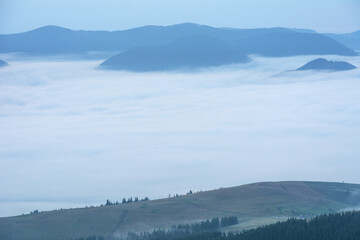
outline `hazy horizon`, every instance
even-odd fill
[[[1,0],[0,5],[0,34],[18,33],[49,25],[55,25],[77,30],[106,30],[110,31],[121,30],[150,25],[172,25],[185,22],[190,22],[217,27],[252,28],[263,28],[276,27],[312,29],[322,33],[347,33],[360,30],[360,2],[355,0],[323,0],[315,1],[305,0],[287,1],[283,0],[265,1],[238,1],[234,0],[222,1],[167,1],[163,0],[149,1],[140,0],[130,1],[116,1],[112,0],[102,1],[91,1],[79,0],[75,2],[67,2],[55,0],[48,1],[30,0],[17,0],[9,1]]]
[[[145,25],[141,25],[128,28],[120,29],[107,30],[103,29],[93,29],[77,28],[77,29],[60,25],[52,25],[54,24],[43,25],[33,28],[18,32],[0,33],[5,35],[10,34],[15,34],[22,33],[34,30],[45,27],[51,26],[63,28],[72,30],[77,31],[108,31],[106,32],[123,31],[130,30],[135,28],[139,28],[151,26],[157,26],[164,27],[177,25],[186,24],[192,24],[217,28],[219,28],[248,29],[278,28],[284,28],[298,30],[313,30],[320,34],[331,33],[340,34],[344,34],[356,32],[360,31],[360,27],[349,32],[319,32],[314,29],[310,28],[302,28],[290,27],[276,26],[264,27],[258,26],[260,27],[246,28],[247,27],[242,28],[225,26],[220,26],[214,27],[216,26],[206,24],[202,24],[195,22],[177,22],[179,23],[169,24],[170,25],[165,24],[161,25],[162,24],[156,25],[151,24]]]

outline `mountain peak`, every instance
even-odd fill
[[[147,26],[120,31],[106,32],[108,31],[77,31],[53,25],[46,26],[24,33],[0,35],[0,52],[4,53],[13,52],[21,52],[35,54],[63,54],[84,52],[91,51],[114,51],[118,52],[127,50],[134,47],[155,46],[167,44],[175,41],[181,39],[195,35],[205,35],[216,38],[231,44],[235,45],[246,54],[255,54],[274,57],[279,56],[314,55],[332,55],[353,56],[357,55],[354,51],[335,41],[320,34],[297,32],[287,28],[232,29],[218,28],[189,22],[168,26]]]
[[[73,30],[66,28],[54,25],[47,25],[42,27],[40,27],[29,31],[26,33],[57,33],[72,32]]]
[[[301,67],[297,69],[297,71],[308,70],[321,70],[338,71],[342,71],[355,69],[357,68],[353,65],[347,62],[343,61],[329,61],[326,59],[322,58],[318,58],[316,59],[311,61]]]
[[[141,72],[146,71],[161,71],[168,70],[191,69],[205,67],[211,67],[229,64],[242,63],[249,61],[249,58],[235,46],[225,41],[210,36],[202,35],[196,35],[179,39],[170,43],[156,46],[137,47],[126,50],[104,61],[100,66],[108,69],[119,70],[137,71]]]
[[[0,67],[7,66],[8,64],[8,63],[0,59]]]

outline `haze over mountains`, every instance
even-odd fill
[[[0,239],[15,240],[45,240],[49,239],[61,240],[94,235],[110,236],[115,235],[125,235],[130,231],[135,232],[148,231],[155,228],[163,228],[170,227],[175,224],[191,221],[199,221],[215,217],[232,216],[237,216],[239,220],[238,230],[247,227],[251,221],[253,226],[264,224],[261,220],[266,218],[276,222],[281,216],[286,217],[313,216],[317,214],[341,211],[346,208],[355,208],[360,202],[359,192],[360,185],[354,184],[319,182],[263,182],[216,190],[157,200],[90,208],[60,210],[13,217],[0,218]]]
[[[360,25],[360,1],[300,1],[254,1],[250,0],[206,1],[87,0],[63,1],[16,0],[0,2],[0,60],[0,97],[0,240],[360,240],[360,185],[359,178],[360,160],[360,50],[358,46]],[[238,233],[248,230],[257,234],[242,238]],[[254,228],[273,224],[264,230]],[[351,217],[340,215],[345,210]],[[330,212],[335,217],[325,218]]]
[[[190,23],[184,23],[170,26],[147,26],[121,31],[110,32],[106,31],[77,31],[55,26],[47,26],[23,33],[4,35],[0,35],[0,53],[20,52],[29,55],[45,55],[82,54],[90,52],[109,52],[113,54],[120,53],[101,64],[102,68],[121,70],[140,71],[169,70],[187,68],[205,67],[247,62],[249,59],[246,55],[254,54],[269,57],[280,57],[306,55],[326,55],[357,56],[356,52],[352,49],[331,38],[311,30],[303,29],[270,28],[248,29],[218,28]]]
[[[100,67],[120,70],[143,71],[153,71],[183,69],[199,67],[206,67],[237,63],[242,63],[250,61],[249,57],[240,50],[236,46],[216,38],[202,35],[199,35],[177,40],[171,43],[160,46],[153,46],[132,48],[112,57],[108,59],[100,65]]]
[[[77,31],[55,26],[49,26],[43,27],[27,32],[15,34],[0,35],[0,52],[4,53],[13,52],[21,52],[29,54],[54,54],[79,53],[89,51],[122,51],[134,47],[160,45],[167,44],[182,38],[190,37],[196,35],[203,35],[217,38],[235,45],[248,54],[259,54],[267,56],[288,56],[310,54],[334,54],[348,56],[357,55],[354,51],[326,36],[307,30],[302,30],[279,28],[242,29],[224,28],[218,28],[190,23],[185,23],[169,26],[146,26],[127,30],[110,32],[106,31]],[[275,49],[270,49],[275,44],[279,46]]]
[[[355,69],[357,68],[353,65],[347,62],[343,61],[329,61],[323,58],[319,58],[309,62],[301,67],[297,69],[297,71],[312,70],[316,70],[335,71],[343,71]]]
[[[323,35],[325,35],[343,44],[352,49],[356,50],[360,50],[360,31],[355,31],[355,32],[343,34],[326,33]]]
[[[257,161],[265,169],[274,165],[281,171],[290,158],[298,157],[297,161],[305,167],[297,174],[302,174],[310,169],[321,169],[328,162],[344,158],[356,158],[357,144],[357,104],[357,71],[349,71],[350,77],[342,76],[338,84],[325,76],[303,80],[299,79],[265,79],[269,72],[253,72],[209,73],[205,76],[167,75],[161,79],[160,75],[125,73],[95,70],[100,60],[80,68],[74,61],[63,65],[56,63],[13,64],[8,68],[13,72],[2,71],[3,97],[2,101],[9,115],[2,118],[3,149],[10,162],[32,159],[26,164],[18,164],[24,180],[11,188],[20,192],[29,186],[40,184],[37,179],[27,179],[33,175],[33,169],[41,169],[47,155],[41,155],[52,144],[58,157],[68,159],[72,166],[64,174],[58,169],[65,169],[60,161],[53,163],[53,168],[44,172],[41,180],[57,172],[70,177],[69,185],[57,191],[61,196],[79,174],[71,169],[79,169],[90,174],[102,168],[104,175],[113,177],[114,190],[119,182],[125,182],[129,186],[127,173],[132,173],[138,166],[127,167],[131,161],[153,171],[145,176],[146,182],[151,182],[151,177],[160,173],[173,174],[167,165],[176,151],[178,159],[171,162],[176,169],[186,172],[200,156],[195,154],[201,149],[201,159],[211,159],[198,166],[198,173],[204,173],[206,166],[210,166],[204,179],[218,174],[219,160],[224,159],[221,167],[227,175],[237,175],[239,170],[254,171],[249,164]],[[245,30],[202,26],[191,23],[164,27],[151,26],[116,32],[94,31],[75,31],[54,26],[49,26],[25,33],[0,36],[0,53],[21,52],[31,56],[66,54],[81,54],[91,51],[109,51],[116,55],[104,61],[101,66],[108,69],[138,71],[156,71],[205,67],[248,62],[251,54],[277,58],[253,58],[254,65],[263,65],[264,59],[273,65],[285,67],[285,61],[295,64],[293,58],[279,58],[289,56],[334,54],[347,59],[357,55],[355,51],[330,38],[310,30],[277,28]],[[236,215],[242,221],[236,228],[241,229],[288,217],[301,217],[355,208],[359,205],[359,185],[338,183],[298,182],[278,182],[253,184],[152,201],[110,206],[52,211],[14,217],[0,218],[0,238],[21,240],[64,239],[94,235],[125,234],[129,231],[145,231],[174,224],[232,215]],[[330,62],[323,59],[315,59],[298,70],[339,69],[346,67],[342,62]],[[98,190],[110,183],[94,176],[93,182],[84,176],[84,183],[100,187],[88,190],[101,195]],[[72,138],[85,143],[83,148],[65,152],[73,142],[68,142]],[[43,184],[43,189],[30,193],[36,197],[48,194],[49,185]],[[20,127],[24,129],[20,145],[12,136]],[[301,56],[301,62],[287,69],[293,69],[315,57]],[[290,156],[283,156],[283,148],[296,146]],[[14,173],[7,167],[4,177],[13,180]],[[27,149],[8,149],[8,142]],[[199,181],[199,174],[192,174],[196,178],[186,177],[188,181]],[[31,148],[40,149],[39,153],[27,152]],[[42,126],[54,122],[45,132]],[[255,152],[265,152],[266,155],[253,156]],[[258,175],[268,179],[272,178],[262,172]],[[273,140],[272,152],[266,148]],[[61,175],[55,182],[65,182]],[[117,157],[122,155],[126,161],[121,162]],[[33,136],[39,136],[39,142],[33,141]],[[280,85],[286,81],[298,83]],[[119,179],[118,166],[123,172]],[[93,161],[90,171],[87,162]],[[74,197],[75,190],[66,196]],[[344,109],[340,116],[337,109]],[[38,70],[51,69],[45,73]],[[176,161],[183,163],[181,169]],[[330,141],[326,134],[333,135]],[[303,147],[308,151],[303,156]],[[97,141],[89,144],[91,138]],[[330,156],[322,156],[324,151]],[[239,156],[245,160],[238,162]]]
[[[7,66],[8,64],[8,63],[0,59],[0,67]]]

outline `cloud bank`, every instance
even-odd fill
[[[247,64],[208,69],[185,73],[173,72],[137,73],[95,70],[100,61],[9,61],[10,66],[0,69],[0,216],[16,215],[36,209],[42,210],[103,203],[107,199],[120,200],[124,197],[134,196],[156,198],[192,190],[204,190],[237,185],[258,181],[295,180],[313,180],[359,182],[360,156],[360,70],[337,73],[317,73],[313,72],[276,74],[285,70],[295,69],[318,56],[310,56],[286,58],[261,58],[253,56],[253,61]],[[360,59],[330,56],[330,60],[346,60],[359,67]]]

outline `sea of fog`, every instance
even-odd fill
[[[247,64],[205,69],[192,72],[172,72],[138,73],[99,70],[95,68],[101,61],[75,61],[56,59],[37,59],[0,56],[11,65],[0,69],[0,217],[28,213],[33,210],[44,210],[102,204],[107,198],[113,201],[132,196],[156,198],[165,197],[171,194],[233,186],[258,181],[303,180],[360,182],[360,69],[335,73],[323,72],[284,72],[301,66],[317,56],[282,58],[262,58],[253,56],[253,61]],[[360,68],[360,57],[348,57],[328,56],[332,60],[346,60]]]

